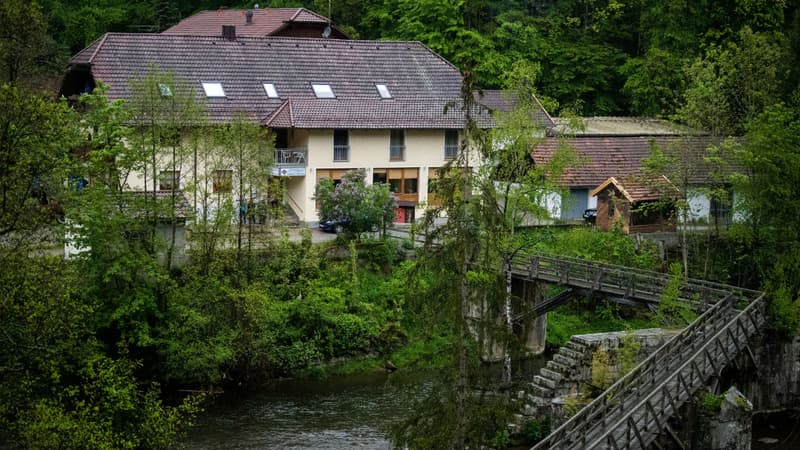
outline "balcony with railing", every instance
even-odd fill
[[[390,161],[405,161],[406,146],[404,145],[390,145]]]
[[[305,176],[306,169],[308,158],[308,151],[307,147],[295,147],[293,148],[275,148],[275,154],[274,165],[272,171],[273,176]]]
[[[333,145],[333,162],[345,162],[349,161],[349,157],[350,145]]]

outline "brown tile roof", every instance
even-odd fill
[[[633,176],[626,176],[619,180],[613,176],[609,178],[599,186],[590,192],[589,196],[596,196],[609,186],[613,186],[624,198],[633,203],[633,202],[662,199],[666,195],[676,198],[680,197],[680,192],[671,182],[667,177],[662,175],[654,180],[648,181],[642,178]]]
[[[709,181],[710,164],[704,161],[705,149],[714,143],[714,139],[708,136],[605,136],[601,137],[576,137],[571,139],[548,137],[533,150],[533,157],[536,164],[546,164],[560,145],[565,144],[574,149],[581,163],[578,167],[567,168],[560,182],[571,187],[580,187],[592,189],[612,177],[620,179],[630,175],[642,175],[642,161],[650,156],[653,145],[657,145],[667,154],[686,159],[687,178],[691,184],[703,184]]]
[[[289,100],[285,106],[262,122],[267,127],[289,127],[315,129],[346,128],[369,129],[385,129],[389,123],[392,127],[405,129],[422,128],[457,128],[461,125],[462,114],[459,108],[460,102],[456,103],[452,99],[415,97],[417,98],[391,100],[371,99],[313,99]],[[291,125],[287,125],[287,120],[291,120]]]
[[[204,11],[199,12],[181,21],[177,24],[162,32],[162,34],[171,35],[221,36],[222,25],[235,25],[237,36],[263,37],[275,34],[289,24],[327,24],[328,18],[303,8],[265,8],[263,9],[252,9],[253,15],[251,24],[246,23],[246,10],[234,9],[224,9]]]
[[[75,70],[88,66],[94,78],[108,85],[110,99],[130,99],[129,81],[145,74],[150,66],[155,65],[161,70],[172,72],[175,79],[195,89],[198,100],[206,101],[210,120],[217,123],[228,121],[240,111],[258,121],[282,120],[281,124],[292,123],[297,127],[346,128],[462,128],[462,119],[457,108],[451,108],[446,115],[443,110],[446,103],[460,98],[461,75],[457,68],[418,42],[334,40],[272,37],[262,38],[238,38],[234,42],[217,37],[114,33],[108,33],[75,56],[70,63]],[[205,99],[201,83],[222,82],[226,97]],[[329,83],[337,99],[317,99],[312,92],[311,83]],[[380,100],[375,83],[387,84],[392,96],[391,100]],[[263,89],[263,82],[273,83],[280,98],[269,99]],[[275,112],[291,98],[291,113],[288,118]]]

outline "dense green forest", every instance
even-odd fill
[[[420,408],[422,425],[442,419],[441,408],[456,412],[444,428],[413,436],[400,426],[397,444],[425,448],[507,443],[507,436],[497,435],[509,413],[470,403],[465,393],[480,352],[470,343],[463,319],[466,292],[497,293],[496,271],[502,251],[525,247],[647,268],[666,268],[651,248],[640,248],[622,234],[589,231],[516,233],[512,213],[495,210],[498,204],[533,207],[528,197],[498,199],[495,180],[512,180],[546,193],[545,168],[518,170],[533,145],[526,113],[497,119],[505,125],[489,132],[468,123],[464,132],[479,142],[514,142],[499,152],[490,145],[479,148],[487,160],[503,161],[467,181],[458,169],[440,181],[449,222],[440,246],[402,263],[403,248],[395,242],[341,241],[324,247],[275,235],[253,247],[244,244],[232,204],[221,205],[219,220],[197,220],[189,265],[174,271],[162,260],[173,251],[154,232],[159,216],[174,226],[174,205],[149,203],[127,195],[121,187],[130,170],[155,170],[153,149],[183,127],[169,120],[131,123],[147,102],[108,102],[100,89],[73,108],[53,96],[68,57],[107,31],[159,31],[196,11],[223,5],[216,1],[42,0],[39,4],[8,0],[0,3],[0,289],[0,448],[172,448],[200,408],[202,397],[175,395],[179,388],[236,387],[278,376],[320,374],[322,361],[373,354],[371,368],[389,356],[399,367],[446,367],[443,396]],[[527,1],[333,0],[330,16],[354,37],[370,39],[413,39],[422,41],[464,70],[468,84],[538,93],[554,114],[667,116],[719,136],[737,136],[707,150],[707,159],[736,167],[724,182],[735,187],[745,214],[729,228],[690,236],[690,274],[769,291],[772,326],[786,335],[800,331],[800,50],[800,14],[796,2],[759,0],[697,1],[533,0]],[[588,304],[580,311],[558,311],[549,325],[550,343],[558,346],[573,332],[595,331],[592,321],[598,317],[602,328],[651,323],[660,317],[624,317],[604,304]],[[223,129],[209,129],[189,140],[202,151],[220,143],[265,141],[260,128],[237,122]],[[92,250],[68,261],[51,254],[66,230],[65,218],[81,222],[77,235]],[[273,1],[260,6],[304,6],[328,15],[328,1]],[[87,174],[95,181],[83,190],[75,187],[75,175]],[[465,188],[480,193],[481,201],[463,202]],[[158,85],[155,79],[139,81],[142,94]],[[263,148],[249,146],[239,154],[263,154]],[[171,151],[188,151],[172,138]],[[192,105],[194,117],[202,114],[202,105]],[[464,423],[466,415],[481,423]]]

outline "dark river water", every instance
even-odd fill
[[[286,380],[273,382],[254,390],[228,393],[216,397],[206,408],[206,412],[189,433],[185,445],[191,449],[390,449],[387,427],[407,416],[413,407],[415,399],[421,399],[430,390],[437,372],[405,372],[401,370],[393,374],[376,372],[317,380]],[[755,417],[752,449],[767,450],[800,449],[800,413],[782,413]],[[516,367],[515,376],[516,380],[529,379],[544,364],[545,358],[526,361]],[[485,376],[499,379],[499,366],[487,367]]]
[[[376,373],[332,378],[324,380],[290,380],[275,382],[254,391],[223,395],[214,400],[188,437],[187,447],[191,449],[339,449],[344,448],[389,449],[386,427],[405,416],[409,410],[412,399],[422,395],[433,374],[409,376],[398,374]]]
[[[206,412],[198,421],[197,426],[190,431],[185,444],[190,449],[390,449],[387,427],[401,420],[410,413],[414,400],[422,398],[430,389],[437,374],[433,372],[405,372],[401,370],[392,374],[377,372],[318,380],[286,380],[271,383],[258,389],[246,392],[229,393],[219,396],[206,408]],[[516,378],[531,377],[544,363],[544,359],[527,361],[517,369]],[[499,367],[489,367],[486,376],[499,377]]]

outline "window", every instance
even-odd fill
[[[159,175],[159,190],[164,190],[168,191],[180,189],[180,171],[161,171]]]
[[[330,85],[328,84],[311,84],[312,88],[316,97],[319,98],[335,98],[335,96]]]
[[[212,97],[210,98],[219,97],[224,97],[226,96],[221,83],[219,82],[203,82],[202,85],[205,93],[207,97]]]
[[[232,178],[233,170],[215,170],[213,177],[213,193],[228,193],[232,191]]]
[[[158,83],[158,87],[160,92],[161,97],[172,97],[172,91],[170,86],[166,84],[162,83]]]
[[[444,160],[449,160],[456,159],[459,149],[459,141],[458,130],[445,130]]]
[[[263,83],[263,86],[266,93],[269,98],[279,98],[279,96],[276,89],[274,84],[272,83]]]
[[[390,130],[390,161],[405,161],[405,139],[404,130]]]
[[[334,130],[333,161],[349,161],[349,135],[348,130],[340,130]]]
[[[388,88],[385,84],[375,84],[376,88],[379,94],[382,99],[390,99],[393,97],[392,96]]]
[[[387,182],[387,173],[386,169],[374,169],[373,172],[373,178],[372,180],[373,184],[386,184]]]
[[[397,194],[418,194],[418,169],[414,168],[406,168],[404,169],[373,169],[373,183],[377,180],[388,180],[389,187],[391,192]]]

